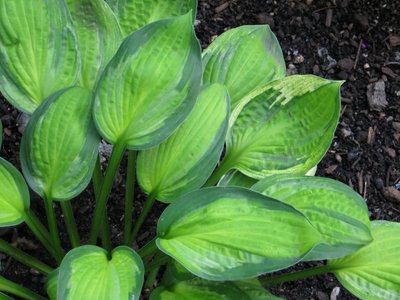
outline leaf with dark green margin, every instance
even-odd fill
[[[54,200],[68,200],[73,198],[85,189],[89,182],[97,159],[99,139],[91,115],[92,101],[92,93],[84,88],[76,87],[63,90],[51,96],[37,109],[24,132],[21,144],[21,164],[24,175],[32,189],[42,197]]]
[[[106,0],[106,1],[114,11],[119,20],[121,28],[125,36],[126,36],[144,26],[150,23],[166,18],[179,16],[187,13],[191,11],[193,20],[195,19],[197,6],[197,0],[165,0],[161,1],[157,0]]]
[[[111,8],[102,0],[66,0],[69,10],[71,14],[78,40],[81,57],[81,64],[80,85],[87,88],[92,89],[102,71],[106,65],[115,54],[122,41],[122,36],[118,22]]]
[[[58,268],[56,269],[47,275],[46,279],[45,288],[50,300],[57,300],[57,288],[59,272],[59,270]]]
[[[168,137],[183,121],[194,106],[200,85],[201,75],[201,67],[200,48],[191,25],[191,16],[188,14],[181,17],[162,20],[148,25],[129,36],[122,44],[117,53],[108,65],[100,78],[96,91],[94,110],[94,118],[100,133],[108,141],[114,144],[118,143],[127,145],[129,149],[145,149],[157,145]]]
[[[217,38],[203,53],[203,66],[204,70],[203,79],[203,83],[213,83],[217,82],[225,84],[227,86],[231,99],[231,110],[235,108],[241,99],[257,88],[271,81],[285,77],[286,71],[285,63],[279,43],[270,29],[268,25],[252,25],[235,28],[227,31]]]
[[[150,300],[173,300],[178,299],[183,300],[276,300],[281,298],[275,296],[270,293],[259,284],[257,280],[253,280],[232,282],[223,282],[209,281],[199,278],[195,278],[187,281],[183,281],[167,287],[160,287],[154,290],[150,296]]]
[[[176,131],[166,140],[162,144],[139,153],[137,167],[138,181],[143,191],[152,195],[157,199],[163,202],[170,203],[179,196],[183,194],[201,187],[205,183],[217,164],[224,146],[228,126],[229,110],[229,96],[225,87],[219,84],[213,84],[203,89],[199,96],[194,108],[188,117]]]
[[[74,299],[118,300],[135,299],[139,299],[144,279],[144,267],[139,255],[130,248],[125,246],[121,246],[114,249],[111,254],[111,258],[108,259],[106,250],[96,246],[86,245],[71,250],[64,258],[60,266],[59,271],[57,299],[61,300]]]
[[[230,130],[227,141],[227,153],[220,172],[232,169],[237,169],[245,175],[259,180],[271,174],[304,174],[319,162],[330,146],[339,117],[340,107],[340,88],[341,82],[331,81],[309,75],[290,76],[273,82],[260,89],[239,105],[232,114],[230,122]]]
[[[320,235],[316,230],[302,214],[287,204],[247,189],[235,187],[213,187],[194,191],[184,195],[168,206],[161,216],[158,223],[156,243],[160,250],[175,259],[196,276],[210,280],[239,280],[251,278],[267,272],[283,269],[296,263],[304,257],[320,240]]]
[[[365,300],[391,300],[400,299],[400,223],[384,221],[372,221],[372,230],[373,242],[349,256],[340,259],[329,261],[328,265],[335,274],[342,285],[352,293],[358,297]]]
[[[29,191],[24,179],[20,172],[10,163],[0,157],[0,227],[14,226],[24,222],[26,215],[26,210],[28,210],[30,206],[30,200]]]
[[[249,188],[253,186],[257,181],[257,180],[247,176],[235,170],[231,170],[221,178],[222,179],[218,182],[218,186],[226,187],[227,186],[233,186]]]
[[[19,109],[29,114],[33,113],[44,99],[61,89],[74,85],[78,79],[79,61],[76,38],[66,5],[63,0],[0,0],[0,90],[7,100]]]
[[[362,197],[346,185],[338,181],[327,178],[298,175],[277,175],[270,176],[254,185],[252,189],[272,198],[280,200],[294,207],[305,215],[320,233],[323,239],[303,260],[322,260],[342,257],[350,254],[354,252],[372,241],[369,217],[367,205]]]

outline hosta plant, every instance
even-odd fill
[[[47,299],[138,299],[142,296],[156,299],[278,299],[266,290],[271,285],[331,271],[349,291],[363,299],[400,299],[400,225],[394,222],[370,221],[365,201],[349,187],[334,180],[309,176],[330,146],[339,117],[341,83],[309,75],[285,76],[285,65],[279,44],[268,26],[245,26],[226,31],[202,52],[193,27],[197,3],[193,0],[144,1],[126,0],[0,0],[0,89],[5,98],[18,109],[32,116],[21,140],[20,165],[15,166],[0,158],[0,226],[5,227],[26,223],[49,254],[46,264],[0,239],[0,251],[46,275]],[[127,158],[123,240],[123,245],[112,245],[106,207],[116,204],[108,201],[115,177],[125,154]],[[78,232],[71,201],[89,186],[93,185],[95,206],[90,232]],[[164,202],[166,208],[159,218],[156,232],[147,243],[137,248],[137,237],[155,201]],[[44,297],[0,276],[0,299],[14,295],[26,299],[40,299]],[[288,268],[299,261],[327,260],[319,267],[277,276],[264,274]],[[30,208],[30,189],[43,200],[47,221],[44,225]],[[54,206],[60,206],[70,240],[70,246],[62,248]],[[136,182],[147,198],[139,217],[133,218]],[[98,150],[101,139],[114,146],[107,165],[101,165]]]

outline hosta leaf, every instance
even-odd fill
[[[126,145],[131,149],[142,149],[157,145],[169,136],[187,116],[195,103],[201,78],[201,66],[199,45],[193,31],[191,24],[191,16],[188,14],[181,17],[163,20],[150,24],[129,36],[123,43],[115,56],[108,65],[102,75],[96,90],[96,97],[94,109],[94,115],[97,126],[102,136],[111,143],[119,142]]]
[[[43,100],[60,89],[72,86],[76,82],[79,68],[78,51],[71,21],[66,7],[63,0],[0,0],[0,92],[17,108],[27,113],[33,113]]]
[[[291,76],[271,83],[258,90],[247,102],[242,102],[232,114],[230,122],[232,126],[227,142],[227,153],[222,166],[226,171],[233,168],[238,170],[247,176],[259,179],[272,174],[285,173],[304,174],[318,163],[329,147],[339,118],[340,98],[339,94],[341,82],[335,82],[309,75]]]
[[[13,300],[15,299],[1,292],[0,293],[0,300]]]
[[[257,182],[257,180],[247,176],[235,170],[232,170],[223,176],[219,182],[218,181],[218,186],[233,186],[250,188],[251,187]]]
[[[240,280],[254,277],[263,273],[275,271],[292,265],[297,262],[318,243],[320,236],[303,215],[290,206],[276,200],[243,188],[233,187],[213,187],[199,190],[186,194],[167,207],[160,218],[157,229],[157,245],[164,252],[175,259],[191,272],[200,277],[211,280]]]
[[[275,199],[277,199],[291,205],[305,215],[320,233],[323,239],[305,258],[307,260],[317,260],[337,258],[350,254],[368,243],[372,241],[368,209],[363,198],[346,185],[340,182],[326,178],[297,175],[277,175],[268,177],[254,185],[252,189]]]
[[[262,287],[257,280],[230,282],[223,282],[209,281],[199,278],[195,278],[187,281],[183,281],[168,287],[160,287],[154,290],[150,296],[150,300],[176,300],[174,299],[187,300],[276,300],[280,298],[274,296]]]
[[[194,108],[188,117],[172,136],[158,146],[139,153],[138,160],[138,180],[141,187],[144,191],[155,196],[155,198],[164,202],[171,202],[178,196],[189,191],[199,188],[204,184],[214,169],[220,157],[224,144],[228,126],[229,106],[229,97],[225,87],[219,84],[215,84],[206,88],[201,92]]]
[[[69,200],[79,194],[88,184],[97,158],[99,139],[91,117],[91,105],[92,93],[85,89],[78,87],[63,90],[49,97],[35,112],[24,133],[21,144],[21,163],[23,172],[31,188],[42,197],[57,200]]]
[[[112,251],[110,260],[107,256],[107,251],[99,247],[90,245],[76,248],[72,250],[66,255],[61,264],[59,273],[58,284],[57,299],[61,300],[72,299],[120,300],[133,299],[139,299],[144,278],[144,267],[140,258],[131,248],[123,246],[117,248]]]
[[[29,191],[23,177],[15,167],[4,159],[0,158],[0,227],[11,226],[17,225],[25,221],[25,211],[30,207],[30,200]]]
[[[373,242],[357,251],[353,254],[344,258],[330,261],[328,265],[334,272],[336,276],[346,289],[358,297],[365,300],[391,300],[400,299],[400,223],[384,221],[372,221],[372,228]]]
[[[102,0],[66,0],[74,25],[78,40],[81,57],[81,69],[80,84],[85,87],[91,89],[97,80],[105,66],[113,56],[118,48],[122,40],[122,36],[118,22],[114,14],[108,5]]]
[[[56,269],[47,275],[46,280],[45,288],[50,300],[57,300],[57,288],[59,272],[59,270],[58,268]]]
[[[187,13],[191,11],[193,20],[195,19],[197,4],[197,0],[166,0],[162,1],[154,0],[105,0],[111,6],[119,20],[122,29],[125,36],[145,25],[165,18],[179,16]]]
[[[257,88],[271,81],[283,78],[286,72],[285,64],[280,46],[275,36],[267,25],[253,25],[249,26],[244,26],[229,30],[217,38],[203,53],[203,66],[204,70],[203,83],[213,83],[217,82],[225,84],[227,86],[231,99],[231,108],[234,109],[241,99]]]

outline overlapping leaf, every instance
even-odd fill
[[[161,1],[155,0],[105,0],[111,6],[119,20],[122,29],[125,36],[147,24],[166,18],[179,16],[187,13],[191,11],[193,20],[195,19],[197,4],[197,0],[165,0]]]
[[[218,182],[218,186],[232,186],[251,188],[257,181],[256,179],[249,177],[243,174],[236,170],[231,170],[221,178],[222,179]]]
[[[46,280],[45,288],[50,300],[57,300],[57,288],[59,272],[59,270],[58,268],[56,269],[47,275]]]
[[[104,0],[66,0],[73,22],[78,40],[81,57],[81,64],[80,85],[91,89],[97,80],[105,66],[113,56],[118,48],[122,40],[122,36],[118,22],[113,12]]]
[[[63,0],[0,0],[0,92],[17,108],[27,113],[33,113],[44,99],[59,90],[73,85],[77,79],[79,68],[79,63],[76,39],[68,12]]]
[[[123,246],[117,248],[112,251],[110,260],[107,257],[107,251],[97,246],[82,246],[72,250],[66,255],[61,264],[58,277],[57,300],[79,299],[114,300],[139,299],[144,279],[144,269],[143,264],[140,258],[131,248]]]
[[[20,172],[11,164],[0,157],[0,227],[17,225],[25,221],[25,211],[30,207],[30,198],[28,188]]]
[[[220,157],[224,144],[228,126],[229,108],[229,97],[225,87],[219,84],[214,84],[204,89],[200,95],[192,112],[176,132],[160,145],[139,153],[138,160],[138,180],[141,187],[146,193],[153,194],[155,198],[164,202],[171,202],[178,196],[184,193],[201,187],[213,171]]]
[[[150,296],[150,300],[173,300],[177,299],[194,300],[243,300],[273,300],[282,299],[274,296],[266,290],[255,280],[231,282],[224,282],[208,281],[200,278],[196,278],[187,281],[183,281],[167,287],[160,287],[154,290]]]
[[[285,64],[280,46],[275,36],[267,25],[244,26],[229,30],[217,38],[203,53],[203,64],[204,72],[203,79],[204,83],[213,83],[217,82],[225,84],[227,86],[231,99],[231,108],[234,109],[240,101],[243,98],[255,89],[271,81],[283,78],[286,72]]]
[[[372,228],[373,242],[349,256],[339,259],[330,261],[328,264],[344,287],[358,297],[365,300],[391,300],[400,299],[400,223],[384,221],[372,221]]]
[[[92,120],[91,111],[91,105],[92,93],[86,89],[76,87],[63,90],[49,97],[36,111],[25,130],[21,144],[21,162],[23,172],[31,188],[42,197],[57,200],[68,200],[79,194],[88,185],[97,157],[99,139]]]
[[[169,136],[187,116],[194,105],[197,95],[201,78],[201,62],[199,45],[191,25],[191,16],[188,14],[181,17],[163,20],[148,25],[128,37],[123,43],[117,53],[105,69],[97,87],[94,111],[94,115],[97,126],[102,136],[111,143],[119,143],[127,145],[131,149],[140,149],[149,148],[158,144]]]
[[[232,169],[237,169],[244,174],[250,177],[259,179],[272,174],[287,173],[304,174],[318,163],[329,147],[339,118],[340,97],[339,93],[341,83],[327,80],[309,75],[302,76],[291,76],[268,84],[254,93],[247,102],[243,102],[236,108],[231,117],[230,123],[232,127],[227,142],[227,153],[223,163],[223,172]]]
[[[307,260],[318,260],[336,258],[342,257],[350,254],[372,241],[368,209],[363,198],[346,185],[334,180],[326,178],[297,175],[277,175],[270,176],[254,185],[252,189],[268,196],[282,201],[291,205],[304,214],[319,231],[323,239],[305,258]]]
[[[290,206],[278,201],[247,189],[232,187],[213,187],[199,190],[186,194],[167,207],[160,218],[157,229],[157,246],[164,252],[175,259],[191,272],[200,277],[211,280],[241,280],[284,268],[296,263],[318,243],[320,238],[319,234],[303,215]]]

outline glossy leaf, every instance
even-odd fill
[[[79,68],[79,60],[76,39],[68,11],[63,0],[0,0],[0,90],[7,100],[19,109],[27,113],[33,113],[43,100],[58,90],[74,85],[77,80]]]
[[[197,0],[166,0],[162,1],[152,0],[105,0],[113,9],[118,18],[123,32],[125,36],[150,23],[166,18],[179,16],[187,13],[191,11],[193,20],[195,19],[197,4]]]
[[[17,169],[12,164],[1,158],[0,159],[0,227],[13,226],[24,222],[26,216],[25,211],[30,207],[30,200],[29,191],[23,177]]]
[[[275,271],[292,265],[297,262],[318,243],[320,236],[303,215],[290,206],[283,203],[247,189],[235,187],[213,187],[199,190],[186,194],[167,207],[160,218],[157,229],[157,246],[164,252],[175,259],[191,272],[200,277],[211,280],[240,280],[254,277],[263,273]]]
[[[334,272],[336,276],[344,287],[359,298],[366,300],[391,300],[400,299],[400,223],[384,221],[372,221],[372,228],[373,242],[357,251],[353,254],[344,258],[330,261],[328,265]]]
[[[21,144],[21,164],[24,175],[32,189],[42,197],[54,200],[69,200],[79,194],[89,183],[97,157],[99,140],[91,115],[91,105],[92,93],[86,89],[76,87],[63,90],[49,97],[34,114],[24,133]]]
[[[76,248],[72,250],[66,255],[61,264],[59,273],[58,284],[57,299],[61,300],[74,299],[118,300],[135,299],[139,299],[144,279],[144,267],[140,258],[131,248],[123,246],[118,247],[112,251],[110,260],[107,256],[107,251],[99,247],[87,245]]]
[[[338,121],[340,108],[340,88],[341,82],[336,82],[309,75],[291,76],[281,80],[274,81],[260,89],[235,109],[231,117],[230,123],[232,127],[227,142],[227,153],[223,163],[224,170],[235,169],[252,178],[259,179],[272,174],[304,174],[318,163],[329,147]]]
[[[57,288],[59,272],[59,270],[58,268],[56,269],[47,275],[46,280],[45,288],[50,300],[57,300]]]
[[[235,170],[232,170],[222,177],[220,181],[218,182],[218,186],[233,186],[251,188],[256,182],[257,184],[257,180],[247,176]]]
[[[122,40],[122,36],[118,22],[111,8],[102,0],[66,0],[69,10],[71,14],[78,40],[81,57],[81,64],[80,85],[91,89],[94,85],[105,66],[113,56],[118,48]]]
[[[156,199],[168,203],[185,193],[201,187],[211,174],[219,160],[224,144],[228,126],[229,108],[229,97],[225,87],[219,84],[215,84],[206,88],[201,92],[194,108],[188,117],[172,136],[158,146],[139,153],[137,166],[138,180],[141,187],[146,193],[154,195]]]
[[[94,117],[98,128],[101,134],[105,139],[114,144],[118,142],[126,145],[131,149],[142,149],[149,148],[158,144],[169,136],[187,116],[195,104],[201,78],[200,48],[191,25],[191,17],[189,14],[181,17],[155,22],[130,35],[123,43],[115,56],[107,66],[97,86],[94,110]]]
[[[224,282],[208,281],[200,278],[196,278],[187,281],[183,281],[168,287],[160,287],[154,290],[150,296],[150,300],[176,300],[174,299],[187,300],[273,300],[282,299],[272,295],[259,284],[257,280],[230,282]]]
[[[282,201],[292,206],[304,214],[321,234],[323,241],[312,250],[303,260],[319,260],[337,258],[350,254],[372,241],[368,211],[367,205],[362,197],[345,184],[328,178],[304,176],[300,175],[277,175],[268,177],[254,185],[252,189],[268,196]]]
[[[217,82],[225,84],[227,86],[231,99],[231,106],[232,110],[236,107],[239,101],[255,89],[271,81],[283,78],[286,72],[285,63],[280,46],[275,36],[267,25],[252,25],[250,26],[244,26],[229,30],[218,37],[203,53],[203,66],[204,70],[203,83],[213,83]]]

